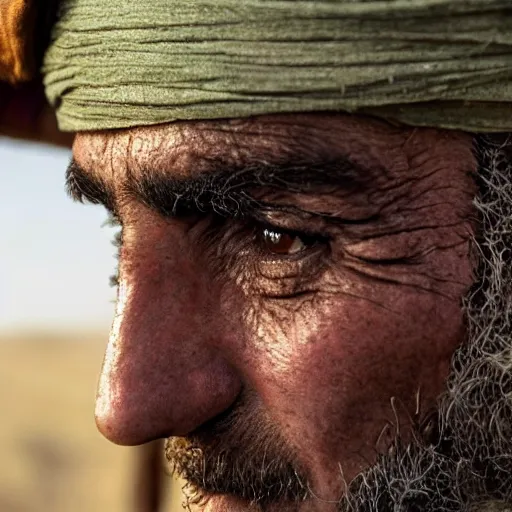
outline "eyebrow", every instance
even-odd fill
[[[265,204],[254,199],[250,192],[256,189],[271,189],[303,194],[327,193],[342,189],[346,191],[360,190],[367,187],[377,173],[382,173],[383,169],[366,167],[347,158],[328,159],[305,163],[288,161],[281,163],[257,162],[245,165],[232,165],[219,162],[211,163],[209,170],[192,177],[178,178],[150,169],[141,170],[135,174],[127,171],[126,179],[117,195],[133,198],[165,217],[185,217],[196,214],[212,212],[225,217],[240,217],[253,215],[256,209],[263,209]],[[100,174],[87,172],[72,158],[66,173],[66,186],[68,194],[76,201],[104,205],[111,213],[116,213],[119,200],[113,187]]]

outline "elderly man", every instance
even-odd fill
[[[512,11],[507,0],[270,1],[266,0],[145,1],[61,0],[42,66],[46,90],[63,130],[77,132],[67,176],[69,193],[77,200],[103,204],[121,227],[117,310],[99,384],[96,413],[99,430],[111,441],[129,446],[167,437],[166,455],[174,471],[187,480],[186,505],[198,511],[327,512],[335,511],[422,512],[511,510],[512,504],[512,147],[506,135],[482,134],[512,131]]]

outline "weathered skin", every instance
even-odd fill
[[[121,252],[119,301],[99,386],[96,411],[98,428],[110,441],[133,446],[156,438],[187,434],[226,410],[243,390],[251,390],[248,415],[274,427],[296,452],[309,477],[314,492],[320,499],[300,505],[276,504],[271,510],[332,511],[343,490],[342,473],[347,482],[375,460],[376,452],[387,448],[389,436],[381,435],[385,426],[399,421],[405,439],[408,425],[416,416],[417,394],[421,389],[421,415],[426,414],[442,391],[452,353],[465,336],[460,300],[473,280],[469,244],[474,186],[469,172],[477,170],[470,135],[400,127],[361,117],[314,114],[264,117],[249,121],[185,123],[108,133],[83,133],[76,137],[73,157],[92,176],[98,176],[112,189],[123,228],[124,245]],[[278,258],[226,225],[214,238],[205,236],[208,218],[166,219],[125,192],[128,171],[134,179],[144,170],[182,178],[209,171],[212,162],[235,163],[281,160],[289,154],[306,159],[346,157],[373,170],[369,188],[348,192],[342,187],[305,194],[259,189],[251,193],[267,203],[293,205],[354,220],[373,219],[363,224],[333,226],[318,218],[301,218],[289,213],[271,215],[272,223],[294,231],[321,231],[329,236],[329,244],[318,244],[294,258]],[[204,510],[247,510],[247,505],[229,497],[213,496]]]

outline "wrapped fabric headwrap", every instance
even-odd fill
[[[329,110],[368,113],[410,124],[478,131],[512,131],[512,0],[112,0],[64,0],[43,67],[47,96],[56,108],[61,129],[71,131],[119,128],[181,120],[229,118],[268,113]]]

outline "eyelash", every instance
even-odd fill
[[[270,256],[268,251],[264,249],[262,240],[257,240],[265,230],[306,240],[315,241],[311,244],[311,249],[330,244],[331,236],[316,230],[298,229],[278,223],[271,222],[266,217],[247,217],[240,219],[232,219],[219,216],[213,216],[208,219],[208,225],[204,227],[199,237],[199,242],[213,250],[215,255],[230,253],[235,254],[247,250],[258,251],[259,257],[271,258],[277,260],[291,260],[299,258],[298,254],[292,255],[278,255]]]

